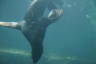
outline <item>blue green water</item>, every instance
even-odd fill
[[[96,64],[96,1],[94,0],[64,0],[64,6],[63,4],[64,12],[64,16],[57,22],[49,26],[46,33],[44,41],[44,54],[39,62],[41,63],[39,64]],[[0,60],[0,64],[32,64],[32,62],[30,54],[31,49],[30,45],[26,39],[22,34],[21,32],[14,29],[12,29],[0,27]],[[28,0],[0,0],[0,21],[18,21],[18,22],[22,20],[25,14],[30,3],[30,1]],[[24,51],[26,52],[21,52],[20,54],[20,51]],[[28,55],[25,54],[28,53]],[[8,51],[9,49],[9,53]],[[11,49],[11,53],[10,51]],[[16,52],[17,50],[17,54]],[[16,53],[13,53],[14,52]]]

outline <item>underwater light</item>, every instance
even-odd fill
[[[31,56],[31,53],[28,52],[23,50],[13,49],[0,49],[0,53],[13,54],[18,55]]]
[[[42,56],[47,59],[49,61],[75,61],[73,60],[85,61],[89,59],[87,59],[85,60],[75,56],[62,56],[55,53],[52,53],[48,54]],[[25,51],[26,50],[13,49],[9,48],[11,49],[6,48],[8,49],[0,49],[0,54],[3,54],[1,53],[6,54],[18,55],[30,57],[31,56],[31,52]]]

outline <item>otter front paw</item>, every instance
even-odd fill
[[[48,16],[48,18],[52,19],[52,20],[60,18],[63,14],[65,12],[61,9],[54,9],[53,11],[52,9]]]

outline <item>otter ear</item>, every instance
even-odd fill
[[[48,18],[53,19],[53,20],[58,18],[62,16],[64,12],[62,9],[53,9],[53,11],[52,9],[48,15]]]

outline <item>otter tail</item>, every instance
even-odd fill
[[[32,48],[32,55],[33,63],[37,63],[40,59],[43,53],[43,41],[45,33],[45,30],[38,30],[39,28],[37,29],[32,29],[34,30],[30,29],[26,29],[26,31],[23,31],[23,33],[26,38],[29,42]],[[33,31],[37,30],[39,31],[35,32]]]

